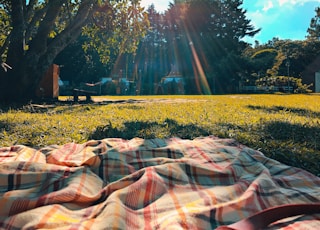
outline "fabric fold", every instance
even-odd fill
[[[240,144],[231,139],[222,139],[212,136],[189,140],[175,138],[146,140],[139,138],[128,140],[117,138],[111,138],[100,140],[92,140],[82,144],[70,143],[60,146],[48,146],[39,150],[24,146],[13,146],[0,149],[0,229],[6,229],[167,229],[214,229],[220,226],[226,226],[253,215],[258,212],[275,206],[287,204],[307,204],[320,202],[320,178],[303,170],[282,164],[265,156],[261,152]],[[305,215],[296,220],[282,220],[274,224],[281,229],[300,229],[320,227],[320,215]]]

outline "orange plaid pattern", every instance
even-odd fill
[[[89,141],[83,144],[70,143],[62,146],[48,146],[39,150],[23,146],[16,146],[0,148],[0,229],[153,229],[214,229],[219,226],[233,223],[266,208],[283,204],[320,202],[320,178],[300,169],[287,166],[266,157],[260,152],[242,145],[230,139],[220,139],[212,136],[190,140],[184,140],[176,138],[147,140],[136,138],[129,140],[117,138]],[[297,217],[293,219],[279,221],[269,228],[273,229],[320,229],[320,215]]]

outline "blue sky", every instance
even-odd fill
[[[262,28],[261,32],[253,38],[247,38],[246,41],[252,43],[256,40],[263,44],[274,37],[282,39],[303,40],[307,34],[307,29],[309,25],[311,18],[315,16],[315,8],[320,6],[320,0],[244,0],[243,8],[247,10],[247,18],[251,20],[252,24],[257,28]],[[157,11],[163,12],[168,8],[169,2],[173,2],[173,0],[141,0],[141,4],[146,7],[153,3]]]

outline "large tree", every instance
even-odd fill
[[[114,19],[113,15],[118,13],[120,10],[113,7],[119,7],[119,2],[123,2],[123,7],[129,1],[95,0],[13,0],[8,1],[0,0],[1,14],[9,16],[10,26],[7,32],[6,40],[2,44],[1,50],[2,62],[13,69],[3,67],[0,71],[0,101],[4,101],[11,102],[32,99],[35,95],[36,89],[41,79],[58,54],[69,44],[75,40],[80,35],[83,27],[90,24],[97,25],[106,31],[113,28],[109,27]],[[140,1],[132,0],[133,5]],[[108,21],[101,22],[101,18]]]

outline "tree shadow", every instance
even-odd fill
[[[193,139],[200,136],[206,136],[210,135],[209,131],[193,124],[182,125],[171,119],[166,119],[163,123],[151,122],[126,122],[122,128],[113,127],[111,123],[104,126],[97,127],[95,131],[89,136],[89,139],[96,139],[111,138],[116,137],[126,139],[131,139],[137,137],[148,139],[158,138],[177,137],[185,139]]]
[[[255,110],[262,110],[268,113],[278,113],[283,111],[296,114],[300,116],[317,117],[319,117],[320,116],[320,112],[317,112],[306,109],[300,108],[293,108],[281,106],[273,106],[269,107],[265,106],[259,106],[250,105],[246,106],[250,109]]]
[[[59,100],[51,101],[43,101],[38,103],[20,104],[9,104],[11,105],[0,104],[0,113],[5,113],[11,110],[17,110],[29,113],[39,113],[43,114],[48,113],[57,113],[72,112],[80,110],[86,110],[97,107],[105,105],[116,104],[124,104],[124,106],[120,108],[129,108],[133,110],[144,109],[140,107],[142,106],[138,106],[139,103],[143,103],[146,102],[142,100],[128,99],[123,100],[115,100],[93,101],[87,101],[83,100],[76,102],[66,100],[66,101]],[[60,108],[57,111],[56,108]],[[137,105],[132,105],[136,103]]]
[[[267,145],[265,149],[268,154],[268,156],[281,162],[289,165],[304,169],[318,176],[320,175],[320,166],[319,162],[320,158],[320,127],[298,124],[292,124],[287,122],[279,121],[275,121],[266,123],[262,129],[263,135],[260,137]]]
[[[3,131],[7,132],[11,132],[9,131],[13,128],[14,124],[7,122],[0,121],[0,135]]]
[[[237,125],[229,123],[220,123],[215,126],[215,130],[211,132],[221,138],[226,138],[230,137],[235,139],[240,143],[245,145],[251,148],[259,150],[268,157],[269,157],[285,164],[306,170],[320,177],[320,128],[315,124],[294,124],[283,121],[272,121],[270,122],[262,122],[256,125]]]
[[[306,145],[306,147],[311,148],[316,150],[320,150],[320,127],[310,126],[299,124],[292,124],[287,122],[279,121],[275,121],[267,123],[266,123],[264,128],[264,132],[270,136],[268,137],[274,140],[285,141],[291,141],[295,143],[298,143]]]

